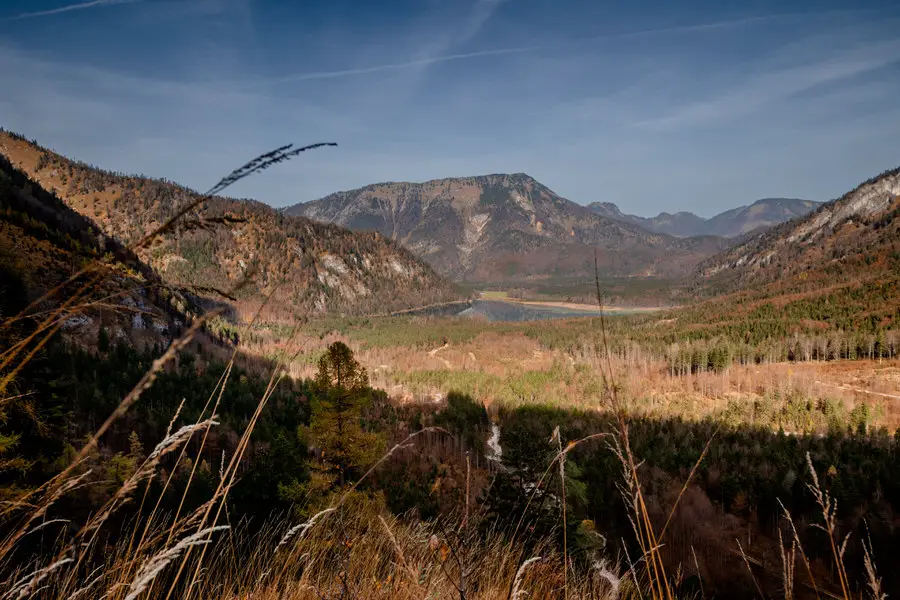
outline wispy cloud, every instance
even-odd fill
[[[478,36],[498,10],[507,0],[474,0],[465,18],[453,24],[441,28],[428,43],[418,49],[415,59],[405,64],[403,68],[409,69],[415,74],[422,74],[432,64],[465,58],[513,53],[528,50],[515,48],[504,51],[492,50],[488,54],[476,53],[461,53],[457,50]],[[460,56],[460,54],[474,54],[478,56]]]
[[[459,36],[452,42],[446,37],[425,50],[423,58],[374,65],[363,67],[293,74],[267,79],[264,83],[285,83],[348,77],[384,72],[419,68],[440,63],[496,56],[520,54],[545,50],[552,50],[588,42],[609,41],[677,34],[699,33],[732,29],[802,16],[798,13],[785,13],[688,25],[683,25],[604,34],[571,37],[565,40],[533,45],[493,48],[478,51],[444,54],[449,48],[469,41],[478,34],[501,4],[510,0],[479,0],[475,4]]]
[[[28,19],[52,16],[64,13],[108,6],[142,2],[145,0],[89,0],[89,1],[61,6],[56,8],[38,11],[22,13],[11,18],[8,20],[17,20]]]
[[[431,57],[402,62],[375,65],[368,67],[316,72],[303,73],[292,75],[288,75],[268,80],[269,83],[281,83],[312,80],[337,78],[419,67],[437,63],[492,56],[498,56],[523,53],[540,49],[543,46],[524,46],[518,47],[501,48]]]
[[[812,15],[807,12],[792,12],[774,13],[735,19],[730,19],[701,23],[654,28],[604,36],[596,36],[590,39],[608,38],[613,39],[621,39],[670,34],[711,32],[732,29],[746,26],[763,25],[781,21],[816,18],[817,19],[847,17],[876,12],[869,9],[850,9],[846,10],[836,10],[819,12]]]
[[[816,87],[851,78],[900,62],[900,43],[892,41],[869,44],[841,53],[829,53],[823,49],[823,60],[789,66],[756,74],[746,78],[737,85],[711,98],[687,104],[662,117],[641,121],[635,126],[658,131],[670,131],[744,115],[775,102],[781,101]]]
[[[900,133],[900,42],[896,38],[899,10],[764,14],[731,7],[689,6],[672,14],[665,0],[648,0],[659,12],[624,4],[614,12],[600,3],[499,0],[432,0],[347,7],[326,0],[289,3],[231,0],[30,0],[11,10],[0,0],[2,14],[38,25],[80,21],[63,36],[48,36],[35,48],[33,27],[7,27],[0,36],[0,80],[17,82],[0,90],[2,124],[86,161],[119,171],[149,173],[201,188],[230,163],[286,134],[301,140],[333,139],[341,143],[339,155],[325,154],[286,166],[233,191],[281,206],[378,181],[424,180],[489,172],[528,172],[561,194],[576,201],[609,200],[638,215],[683,209],[706,215],[765,195],[828,199],[892,163]],[[116,28],[98,17],[121,13],[140,18]]]
[[[501,5],[509,0],[476,0],[476,1],[463,28],[459,35],[454,41],[455,44],[462,44],[474,38],[485,26]]]

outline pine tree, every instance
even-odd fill
[[[136,431],[132,431],[128,437],[129,447],[129,457],[135,460],[135,464],[139,465],[144,461],[145,457],[143,451],[143,445]]]
[[[313,400],[309,427],[300,432],[307,435],[309,445],[318,450],[319,463],[311,482],[312,492],[326,493],[344,485],[373,463],[381,453],[384,445],[383,441],[377,434],[366,431],[362,425],[363,411],[371,402],[367,373],[354,357],[352,352],[343,342],[334,342],[319,361],[316,383],[320,390],[320,396]]]

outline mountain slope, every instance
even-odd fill
[[[37,323],[57,310],[61,334],[67,339],[90,347],[96,345],[101,327],[110,340],[140,345],[164,344],[179,332],[185,321],[185,310],[195,307],[192,299],[177,289],[161,285],[158,277],[125,248],[99,233],[92,222],[68,208],[60,199],[48,192],[0,156],[0,304],[0,319],[16,317],[23,311],[35,317],[11,322],[13,328],[0,330],[0,340],[10,343],[6,336],[29,333]],[[105,258],[100,277],[95,282],[89,276],[73,277],[83,266],[101,258]]]
[[[707,220],[690,212],[679,212],[672,214],[665,212],[650,218],[624,214],[615,204],[595,202],[587,206],[595,213],[611,218],[640,226],[652,231],[679,237],[710,235],[732,238],[777,225],[781,223],[807,214],[818,207],[820,203],[807,200],[783,198],[765,198],[748,205],[725,211]]]
[[[821,205],[815,212],[751,237],[702,264],[699,270],[701,284],[728,290],[765,286],[787,291],[809,291],[837,286],[856,281],[884,281],[900,279],[900,167],[868,180],[838,199]]]
[[[526,174],[495,174],[476,177],[443,179],[419,183],[381,183],[350,191],[336,193],[319,200],[287,208],[284,212],[359,230],[373,230],[397,241],[428,262],[439,272],[455,279],[472,282],[524,282],[562,276],[591,277],[596,247],[604,274],[634,276],[681,276],[705,257],[723,248],[724,241],[712,238],[681,240],[596,214],[585,207],[560,197]]]
[[[768,198],[759,200],[748,206],[739,207],[719,214],[705,221],[705,230],[712,235],[719,235],[725,237],[737,237],[757,230],[769,228],[807,214],[816,209],[820,203],[807,200],[783,198]]]
[[[355,233],[306,219],[286,216],[259,202],[212,197],[138,255],[168,283],[193,289],[196,293],[222,299],[216,291],[232,291],[239,316],[251,317],[267,295],[272,295],[263,318],[288,320],[301,313],[329,310],[356,313],[381,312],[458,298],[458,291],[404,249],[376,235]],[[127,245],[167,221],[179,208],[197,197],[195,192],[169,182],[110,173],[65,158],[14,135],[0,131],[0,153],[41,185],[60,196],[70,208],[94,221],[105,234]]]

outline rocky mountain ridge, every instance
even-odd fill
[[[812,213],[742,240],[735,246],[701,264],[698,273],[700,280],[719,280],[728,289],[779,282],[802,281],[809,288],[819,285],[835,285],[845,281],[893,278],[900,276],[900,167],[883,173],[864,182],[838,199],[823,204]]]
[[[333,194],[322,199],[289,207],[283,212],[358,230],[375,231],[400,243],[431,264],[439,273],[460,281],[501,283],[537,281],[557,277],[593,277],[595,249],[603,275],[677,277],[686,274],[700,261],[725,247],[726,241],[712,237],[680,239],[602,215],[562,197],[524,173],[441,179],[420,183],[387,182]]]
[[[682,211],[674,213],[663,212],[655,217],[642,217],[623,213],[616,204],[605,202],[595,202],[587,205],[592,211],[607,217],[637,225],[649,230],[678,237],[687,237],[701,235],[712,235],[730,238],[734,238],[768,228],[804,215],[816,209],[821,203],[808,200],[785,198],[764,198],[747,205],[725,211],[707,219],[690,212]]]

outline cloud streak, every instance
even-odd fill
[[[551,50],[586,42],[610,41],[675,34],[699,33],[722,30],[805,16],[801,13],[783,13],[746,18],[689,25],[682,25],[623,32],[574,37],[560,42],[523,46],[505,47],[461,53],[429,55],[418,59],[361,67],[286,75],[267,79],[265,83],[275,84],[339,78],[416,68],[447,62],[487,57],[519,54],[544,50]],[[468,24],[460,41],[468,41],[478,33],[499,5],[509,0],[480,0],[470,15]],[[842,14],[860,13],[864,11],[842,11]],[[441,44],[445,49],[449,44]]]
[[[74,4],[66,5],[52,9],[22,13],[7,20],[18,20],[31,19],[52,16],[70,12],[123,4],[131,4],[145,1],[143,0],[91,0]]]
[[[300,140],[334,139],[342,144],[339,155],[321,155],[274,171],[233,192],[281,206],[380,181],[416,181],[493,172],[528,172],[557,192],[578,202],[607,199],[638,215],[686,209],[705,215],[767,195],[829,199],[890,164],[900,136],[900,42],[895,38],[900,11],[760,14],[752,10],[689,8],[671,15],[664,0],[649,0],[664,9],[648,17],[645,7],[613,12],[589,2],[571,2],[565,11],[552,2],[473,0],[390,3],[346,12],[344,4],[318,0],[292,4],[249,0],[156,0],[114,11],[112,6],[137,0],[33,0],[2,11],[1,19],[29,10],[21,27],[6,27],[0,38],[0,80],[17,82],[0,90],[2,124],[74,157],[118,171],[147,173],[201,188],[249,149],[267,147],[286,132]],[[34,47],[34,25],[67,25],[64,36],[44,36],[40,49]],[[129,27],[109,26],[108,17],[139,16]]]
[[[409,61],[376,65],[368,67],[304,73],[279,77],[267,80],[268,83],[284,83],[346,77],[425,66],[438,63],[483,57],[508,55],[528,52],[541,49],[546,46],[521,46],[495,49],[430,57]]]
[[[454,42],[460,44],[467,42],[476,36],[486,25],[493,15],[506,0],[477,0],[470,13],[464,28],[460,35]]]
[[[637,123],[638,127],[666,131],[688,127],[745,115],[777,101],[781,101],[816,87],[851,78],[900,62],[900,43],[890,41],[872,44],[841,54],[832,54],[824,59],[813,63],[796,65],[772,71],[767,71],[744,80],[736,87],[714,98],[686,105],[666,116]]]

